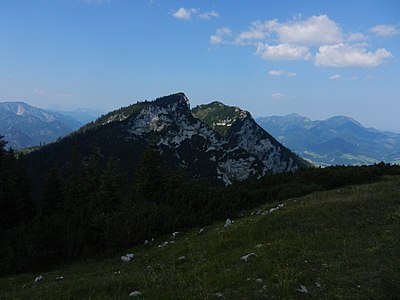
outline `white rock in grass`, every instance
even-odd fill
[[[256,282],[261,283],[264,281],[260,278],[258,278],[257,277]]]
[[[306,287],[302,285],[301,284],[299,289],[296,289],[296,291],[303,293],[308,293],[308,291]]]
[[[202,228],[199,230],[199,234],[201,234],[204,230],[204,228]]]
[[[131,253],[127,253],[125,256],[121,256],[121,260],[124,262],[129,262],[134,256],[135,255]]]
[[[232,220],[228,218],[228,220],[227,218],[224,226],[224,227],[228,227],[232,225]]]
[[[64,279],[64,277],[63,276],[59,276],[55,278],[56,281],[60,281]]]
[[[241,259],[245,261],[246,263],[247,261],[250,257],[255,256],[255,253],[251,252],[253,253],[250,253],[241,257]]]
[[[181,256],[177,259],[180,260],[185,260],[186,257],[185,256]]]
[[[218,293],[215,293],[215,295],[218,299],[219,298],[223,297],[223,294],[220,292],[216,292]]]
[[[40,275],[36,277],[34,281],[34,283],[38,283],[44,280],[44,277]]]
[[[129,296],[132,297],[140,296],[143,294],[139,291],[134,291],[130,293]]]
[[[173,232],[172,235],[173,238],[177,237],[177,235],[181,232],[175,231],[177,232]]]

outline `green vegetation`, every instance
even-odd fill
[[[231,125],[242,116],[242,117],[251,115],[248,112],[244,111],[237,107],[229,106],[217,101],[215,101],[209,104],[196,106],[192,111],[193,115],[205,123],[220,134],[226,138],[228,137],[231,129]]]
[[[156,150],[154,141],[146,149],[143,153],[132,181],[128,182],[120,166],[122,161],[111,157],[102,165],[98,151],[94,148],[90,157],[85,160],[81,159],[78,151],[74,147],[66,170],[55,165],[46,171],[39,195],[29,195],[29,181],[21,168],[24,158],[18,159],[18,163],[4,169],[4,192],[1,196],[2,214],[2,221],[0,229],[0,273],[4,275],[29,271],[39,271],[62,263],[103,253],[116,251],[144,241],[150,237],[156,237],[169,232],[207,225],[218,219],[225,218],[236,218],[243,209],[248,209],[263,204],[308,194],[314,191],[327,190],[351,184],[371,182],[377,180],[384,175],[400,174],[400,167],[383,164],[366,167],[334,167],[322,169],[306,169],[295,173],[271,174],[259,180],[249,180],[227,187],[214,184],[204,179],[193,179],[181,171],[168,168],[161,154]],[[36,212],[28,205],[33,203],[31,199],[35,199]]]
[[[170,234],[159,237],[151,244],[118,249],[119,255],[93,258],[67,265],[40,274],[45,278],[35,285],[34,280],[39,273],[28,273],[0,279],[1,299],[128,299],[131,292],[137,290],[143,293],[139,299],[217,299],[220,292],[223,299],[294,299],[298,298],[327,299],[393,299],[399,296],[400,268],[398,257],[400,250],[400,201],[400,176],[392,176],[375,183],[363,185],[354,185],[322,192],[316,192],[300,198],[291,198],[281,202],[273,202],[251,210],[244,211],[241,218],[235,219],[233,226],[225,227],[221,221],[208,226],[199,234],[200,227],[185,231],[174,239]],[[123,263],[119,256],[131,251],[135,256],[131,262]],[[245,262],[241,257],[252,252],[256,254]],[[281,203],[285,206],[269,213],[270,209]],[[164,241],[174,242],[160,248]],[[303,285],[308,293],[300,292]]]

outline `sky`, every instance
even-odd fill
[[[0,101],[23,101],[39,107],[66,110],[89,108],[106,112],[138,101],[147,100],[182,91],[188,96],[192,107],[217,100],[248,110],[254,117],[298,113],[312,119],[323,119],[337,115],[353,117],[365,126],[400,132],[400,0],[270,0],[258,1],[200,0],[196,1],[160,0],[0,0]]]

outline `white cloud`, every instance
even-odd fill
[[[200,18],[208,20],[212,18],[219,18],[219,13],[216,12],[212,10],[212,11],[207,12],[203,13],[202,12],[199,16]]]
[[[252,43],[256,40],[262,40],[264,39],[272,32],[273,28],[277,26],[278,22],[275,20],[269,20],[271,21],[267,21],[263,22],[259,21],[252,22],[248,30],[242,32],[236,37],[235,42],[237,44],[241,45],[245,44]]]
[[[334,67],[375,67],[383,63],[385,59],[392,57],[392,54],[384,48],[379,49],[374,52],[369,52],[364,48],[355,47],[350,45],[341,43],[336,45],[329,45],[321,46],[315,58],[315,64],[319,66]]]
[[[213,10],[212,11],[201,13],[200,9],[192,8],[186,8],[182,7],[180,8],[174,12],[172,12],[172,16],[173,16],[178,19],[185,20],[189,20],[196,16],[204,20],[208,20],[212,18],[217,18],[219,17],[219,13]]]
[[[288,95],[285,95],[287,94],[276,92],[278,93],[274,93],[270,96],[274,99],[278,99],[276,100],[284,99],[288,97]]]
[[[297,76],[297,74],[293,72],[291,72],[284,70],[270,70],[268,73],[269,75],[274,76],[284,76],[282,75],[289,77],[293,77]]]
[[[197,9],[191,8],[185,9],[187,8],[181,7],[176,11],[172,13],[173,16],[178,19],[187,20],[191,19],[192,15],[197,13]]]
[[[282,23],[275,27],[274,28],[278,35],[280,42],[301,45],[322,45],[338,43],[342,41],[342,31],[338,24],[330,19],[327,15],[322,15],[318,16],[312,16],[305,20]]]
[[[215,35],[210,36],[210,41],[211,43],[216,45],[230,43],[224,39],[232,35],[232,32],[230,28],[226,27],[221,27],[223,28],[218,28]]]
[[[348,33],[347,41],[350,42],[361,41],[365,41],[367,38],[364,34],[360,33],[350,33],[349,35]]]
[[[279,22],[275,20],[256,21],[252,22],[246,30],[234,33],[227,27],[217,29],[216,33],[210,37],[210,43],[215,45],[224,44],[238,45],[243,46],[248,45],[256,47],[255,54],[266,60],[313,60],[316,66],[333,67],[375,67],[380,65],[389,58],[393,57],[392,53],[384,48],[370,50],[370,45],[366,42],[370,37],[360,32],[347,33],[343,31],[340,25],[326,15],[315,15],[305,19],[295,18],[287,22]],[[370,32],[383,36],[400,34],[400,28],[388,25],[379,25],[370,29]],[[285,75],[288,76],[295,76],[295,74],[269,74],[273,76]]]
[[[341,75],[339,74],[335,74],[330,77],[328,78],[331,80],[337,80],[341,79]]]
[[[380,24],[381,25],[377,25],[371,28],[370,29],[369,31],[379,36],[389,36],[398,35],[400,34],[400,30],[394,26],[390,25]]]
[[[256,54],[266,60],[305,60],[310,59],[311,55],[310,55],[308,47],[284,44],[274,45],[269,45],[265,43],[258,43],[256,51]]]

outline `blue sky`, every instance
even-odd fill
[[[400,132],[400,1],[396,0],[318,0],[241,1],[109,0],[1,0],[0,5],[0,101],[20,100],[44,108],[73,109],[83,107],[107,111],[141,100],[154,98],[179,91],[186,92],[192,106],[217,100],[249,110],[254,116],[283,115],[295,112],[313,119],[322,119],[335,115],[352,116],[366,126]]]

